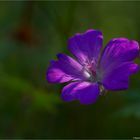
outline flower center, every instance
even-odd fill
[[[97,82],[97,76],[96,69],[96,65],[95,61],[90,61],[92,62],[87,61],[84,65],[84,68],[86,76],[87,77],[89,81],[93,82]]]
[[[93,82],[94,84],[94,82],[98,83],[99,87],[100,93],[101,96],[106,95],[107,91],[103,85],[100,81],[99,71],[98,71],[96,67],[96,63],[93,63],[94,61],[91,63],[85,63],[83,69],[84,74],[88,81]]]

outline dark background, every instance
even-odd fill
[[[1,0],[0,5],[0,138],[131,138],[140,136],[140,71],[138,74],[131,76],[129,90],[118,92],[108,92],[106,96],[100,97],[96,104],[89,105],[87,106],[81,105],[77,102],[66,103],[61,101],[60,96],[61,90],[64,85],[52,85],[46,82],[45,75],[49,62],[49,61],[56,58],[56,54],[61,52],[69,54],[67,47],[67,42],[68,38],[78,32],[84,32],[88,29],[98,29],[102,31],[104,36],[104,46],[111,38],[124,37],[135,40],[140,41],[140,2],[121,1],[103,2],[91,1],[87,2],[75,1],[23,1],[3,2]],[[139,58],[135,62],[140,63]]]

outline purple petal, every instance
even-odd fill
[[[68,44],[69,49],[78,59],[81,64],[85,64],[85,62],[94,60],[94,61],[98,62],[97,61],[99,57],[102,46],[102,39],[103,37],[101,32],[97,30],[90,30],[86,31],[86,32],[82,34],[78,33],[74,36],[69,39]]]
[[[124,62],[131,61],[138,57],[139,55],[139,46],[137,42],[135,41],[131,41],[125,38],[115,38],[117,39],[112,39],[107,45],[103,52],[102,56],[101,57],[99,68],[103,75],[108,74],[106,73],[110,73],[108,72],[113,69],[118,65],[122,64]]]
[[[85,80],[86,76],[83,70],[83,67],[76,61],[70,57],[66,55],[62,54],[59,54],[58,57],[59,60],[57,61],[53,61],[51,62],[49,67],[47,71],[46,77],[48,81],[48,82],[53,83],[60,83],[67,82],[71,80]]]
[[[137,42],[135,41],[131,41],[125,38],[119,38],[117,39],[113,39],[109,42],[104,50],[102,55],[101,58],[98,69],[99,76],[97,76],[101,79],[100,80],[104,79],[104,77],[107,77],[111,73],[117,68],[121,65],[126,62],[132,61],[134,59],[139,56],[139,46]]]
[[[99,96],[99,87],[97,83],[81,82],[74,82],[64,87],[62,91],[61,98],[65,101],[67,102],[75,100],[79,100],[81,104],[90,104],[95,103]]]
[[[111,71],[109,72],[111,73],[109,73],[103,77],[102,82],[106,89],[111,90],[123,90],[128,88],[129,84],[129,78],[132,74],[136,73],[139,69],[139,66],[138,65],[131,62],[126,62],[124,63],[115,69]]]

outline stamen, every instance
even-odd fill
[[[93,59],[92,61],[87,60],[84,64],[84,72],[85,76],[90,80],[88,81],[95,82],[96,82],[97,78],[96,70],[95,66],[96,68],[96,63]]]
[[[103,96],[106,95],[107,91],[104,86],[100,83],[99,84],[100,91],[99,95]]]
[[[85,77],[89,79],[91,77],[89,73],[85,70],[83,70],[83,72],[85,76]]]

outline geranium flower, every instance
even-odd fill
[[[139,46],[137,42],[132,40],[129,40],[125,38],[115,38],[109,41],[101,54],[103,40],[102,31],[94,30],[90,29],[84,33],[78,33],[69,39],[68,43],[68,47],[71,52],[76,58],[76,60],[71,57],[64,54],[57,54],[58,60],[56,61],[52,60],[46,74],[46,77],[49,83],[59,83],[70,82],[63,88],[61,96],[63,100],[68,102],[75,100],[79,100],[81,104],[90,104],[95,103],[98,98],[103,92],[107,90],[112,91],[124,90],[128,89],[129,83],[129,77],[135,73],[139,70],[139,66],[132,61],[139,56]]]

